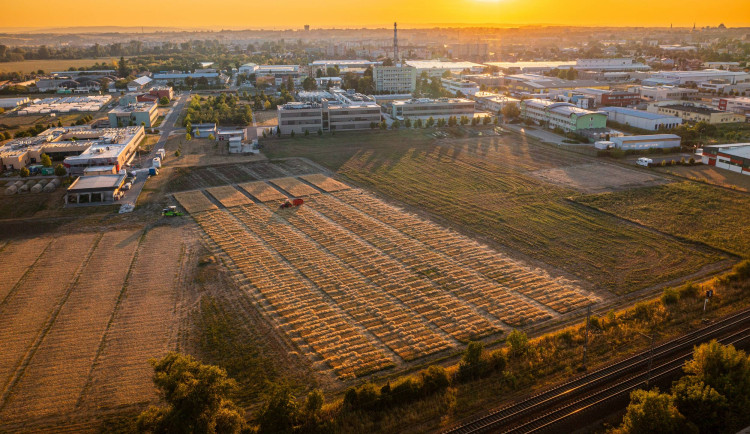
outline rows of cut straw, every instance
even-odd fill
[[[238,186],[246,191],[251,195],[260,201],[263,202],[286,199],[288,197],[264,181],[255,181],[242,184]]]
[[[249,198],[232,186],[222,186],[220,187],[213,187],[206,190],[225,207],[231,207],[249,204],[253,203]]]
[[[409,361],[448,348],[450,344],[442,335],[431,330],[426,324],[380,290],[364,276],[346,265],[341,260],[322,249],[320,245],[309,239],[267,208],[253,205],[232,209],[233,214],[267,244],[274,249],[296,269],[325,294],[357,323],[364,327],[403,359]]]
[[[269,304],[272,313],[279,316],[290,337],[300,336],[300,348],[308,346],[328,363],[341,378],[349,378],[393,366],[392,359],[345,316],[341,309],[328,301],[310,281],[305,279],[295,269],[227,213],[222,211],[210,211],[194,215],[195,219],[219,249],[226,253],[234,265]],[[315,354],[307,354],[313,359]]]
[[[507,287],[524,295],[561,313],[584,307],[599,300],[595,295],[587,293],[566,279],[553,279],[546,271],[533,268],[463,236],[401,210],[359,190],[335,193],[336,197],[350,205],[370,215],[377,215],[385,223],[433,248],[443,250],[454,259]]]
[[[323,195],[310,198],[313,207],[335,222],[341,225],[417,272],[429,278],[441,288],[491,314],[509,325],[518,326],[551,318],[551,313],[546,310],[531,303],[524,297],[454,260],[445,252],[433,249],[395,229],[331,196]]]
[[[304,196],[315,195],[320,193],[319,191],[303,183],[299,180],[291,177],[285,178],[279,178],[271,180],[269,182],[279,187],[292,195],[297,197]]]
[[[306,181],[327,192],[331,192],[350,189],[349,186],[334,179],[328,176],[321,174],[313,174],[309,175],[304,175],[299,177]]]
[[[174,193],[174,197],[187,212],[192,213],[201,212],[218,208],[204,195],[203,191],[198,191],[193,191]]]

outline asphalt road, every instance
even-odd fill
[[[136,175],[129,190],[128,189],[120,200],[122,210],[124,205],[130,204],[134,207],[139,196],[149,176],[147,171],[152,164],[152,160],[156,155],[156,151],[161,148],[165,148],[168,138],[174,131],[184,129],[180,126],[174,126],[177,121],[185,105],[190,100],[190,92],[182,93],[178,98],[177,102],[167,114],[160,127],[161,134],[159,140],[154,146],[145,161],[150,162],[146,167],[138,169],[131,169],[128,171],[135,171]]]

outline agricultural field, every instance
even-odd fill
[[[256,155],[248,155],[230,154],[227,143],[220,143],[213,140],[198,138],[193,138],[188,141],[184,134],[177,134],[169,137],[165,146],[169,160],[169,165],[173,167],[190,168],[214,165],[219,165],[235,163],[242,163],[262,160],[263,157]],[[181,155],[178,157],[174,154],[178,149]]]
[[[80,119],[88,115],[92,115],[96,119],[99,112],[83,112],[71,114],[61,114],[54,116],[47,114],[37,114],[22,116],[17,116],[9,114],[0,115],[0,132],[7,132],[12,135],[19,131],[28,129],[38,124],[46,125],[56,125],[59,121],[65,126],[69,126],[74,124]]]
[[[150,380],[151,368],[147,361],[177,347],[180,310],[176,307],[182,298],[185,257],[197,247],[196,238],[188,236],[182,228],[163,226],[145,231],[138,229],[46,235],[25,239],[8,239],[0,242],[0,346],[0,430],[33,429],[35,423],[154,401],[157,392]]]
[[[683,166],[655,167],[654,170],[696,181],[746,192],[750,192],[750,176],[745,175],[713,166],[705,165],[697,165],[695,166]]]
[[[225,260],[238,283],[255,298],[257,306],[321,372],[332,371],[340,379],[351,379],[459,349],[467,341],[556,318],[600,301],[609,295],[584,290],[577,281],[560,278],[387,203],[372,195],[320,174],[272,179],[247,184],[178,193],[173,196],[191,215],[204,231],[209,246]],[[280,209],[281,197],[300,197],[306,202],[300,208]],[[220,209],[196,207],[196,202],[209,203],[207,193],[223,204]]]
[[[99,58],[95,59],[60,59],[38,60],[29,60],[10,62],[0,62],[0,72],[16,72],[29,73],[36,72],[40,69],[48,73],[52,71],[65,71],[72,67],[78,68],[83,67],[89,67],[99,63],[104,63],[111,64],[117,58]]]
[[[744,257],[750,257],[750,196],[743,193],[699,183],[686,181],[660,186],[605,194],[577,197],[576,201],[581,203],[664,232],[719,248]]]
[[[464,138],[436,139],[423,131],[384,132],[379,136],[368,134],[305,137],[268,141],[265,151],[271,157],[304,156],[358,185],[424,212],[440,222],[479,237],[496,248],[537,263],[553,272],[578,280],[588,287],[602,289],[618,295],[654,287],[681,277],[708,271],[725,261],[726,255],[709,247],[702,247],[639,226],[619,218],[576,203],[569,199],[582,193],[621,190],[666,183],[658,174],[638,171],[602,162],[594,158],[543,145],[514,135],[484,138]]]

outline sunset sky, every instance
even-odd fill
[[[395,20],[404,28],[443,24],[465,25],[488,24],[510,25],[543,24],[611,26],[692,26],[694,21],[699,26],[715,26],[721,23],[731,27],[750,26],[750,0],[728,0],[718,3],[707,0],[586,0],[572,1],[548,0],[374,0],[367,1],[337,0],[278,0],[262,1],[240,0],[130,0],[126,2],[102,2],[98,0],[77,0],[74,7],[56,0],[35,0],[30,9],[30,3],[16,0],[0,0],[0,28],[32,27],[107,26],[143,26],[241,28],[296,28],[308,23],[313,27],[386,27]]]

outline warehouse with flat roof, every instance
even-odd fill
[[[656,134],[652,135],[645,135],[627,136],[611,137],[610,141],[614,143],[616,148],[624,150],[643,150],[655,148],[666,149],[679,148],[681,144],[681,139],[679,136],[672,134]]]
[[[604,107],[599,110],[606,112],[609,120],[621,124],[651,131],[674,128],[682,124],[683,120],[679,117],[663,114],[649,112],[645,111],[620,107]]]

